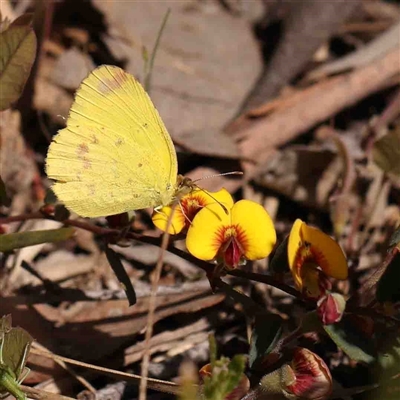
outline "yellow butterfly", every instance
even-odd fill
[[[114,66],[103,65],[91,72],[78,89],[69,116],[66,127],[55,136],[49,147],[46,162],[46,170],[48,177],[54,180],[53,190],[59,199],[71,210],[84,217],[93,217],[106,216],[149,207],[159,208],[170,204],[183,195],[191,191],[190,179],[177,175],[177,158],[173,143],[159,114],[142,86],[133,76]]]

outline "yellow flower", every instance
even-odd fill
[[[215,259],[229,269],[236,268],[242,261],[261,259],[267,257],[274,247],[276,240],[276,235],[272,220],[264,208],[257,203],[247,200],[242,200],[234,204],[232,199],[224,204],[226,209],[215,203],[211,204],[199,211],[188,230],[186,241],[186,245],[189,252],[196,257],[202,260],[210,261]]]
[[[326,289],[329,289],[329,282],[327,277],[343,280],[348,278],[348,268],[346,259],[342,250],[336,241],[318,229],[309,226],[298,218],[293,225],[289,236],[288,245],[288,262],[297,288],[310,297],[314,298],[318,298],[325,293]]]
[[[178,234],[184,229],[189,227],[191,222],[199,210],[210,204],[217,203],[223,204],[232,202],[231,196],[225,188],[217,192],[210,192],[200,189],[195,189],[190,193],[182,197],[177,205],[175,206],[166,206],[153,213],[152,220],[155,226],[165,232],[173,207],[175,207],[175,210],[169,226],[168,233],[171,234]]]

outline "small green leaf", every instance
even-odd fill
[[[290,271],[287,252],[288,239],[288,235],[279,245],[276,249],[270,263],[269,267],[269,271],[274,274],[278,274],[285,273]]]
[[[0,176],[0,205],[2,205],[8,207],[11,205],[11,200],[8,196],[7,194],[5,185],[3,181]]]
[[[46,194],[44,199],[44,203],[47,205],[48,204],[53,205],[57,203],[58,201],[58,199],[54,192],[50,187],[48,190],[47,188]]]
[[[26,358],[29,352],[30,346],[33,340],[29,333],[20,327],[16,327],[11,329],[4,337],[2,347],[2,359],[3,363],[7,365],[13,372],[15,376],[20,377],[25,367]]]
[[[313,332],[323,332],[323,325],[321,319],[318,315],[317,311],[316,310],[306,313],[303,317],[301,323],[301,331],[304,335],[304,333]]]
[[[29,353],[30,347],[33,340],[29,333],[20,327],[12,328],[11,325],[11,316],[3,316],[0,322],[0,396],[11,394],[19,400],[24,400],[26,397],[24,393],[20,388],[20,384],[29,373],[29,369],[25,367],[27,357]]]
[[[372,343],[365,338],[362,332],[357,329],[354,323],[350,320],[351,316],[346,314],[341,321],[335,324],[329,325],[324,325],[323,327],[326,332],[339,348],[343,350],[352,360],[369,364],[374,363],[376,354]]]
[[[113,250],[107,246],[105,250],[105,253],[109,263],[115,274],[117,278],[121,284],[125,292],[129,302],[130,307],[135,304],[137,300],[135,291],[130,279],[129,275],[127,274],[118,254]]]
[[[275,314],[267,313],[261,313],[256,316],[253,330],[250,344],[249,363],[250,368],[254,368],[274,349],[282,334],[282,318]]]
[[[399,225],[393,234],[390,239],[389,245],[390,247],[399,246],[400,248],[400,227]]]
[[[211,375],[202,377],[204,383],[201,388],[202,394],[201,399],[208,400],[226,400],[230,398],[228,395],[235,390],[239,389],[242,383],[242,379],[247,377],[244,374],[246,359],[244,355],[235,355],[232,360],[226,357],[217,358],[217,350],[214,336],[211,334],[209,337],[210,354],[211,366],[210,371]]]
[[[393,250],[395,254],[380,279],[377,285],[376,294],[377,300],[380,302],[395,302],[400,300],[400,254],[395,247]]]
[[[10,107],[21,95],[26,82],[29,76],[31,68],[35,59],[37,43],[35,34],[31,26],[27,22],[23,15],[11,24],[6,30],[0,33],[0,85],[1,89],[0,94],[0,110],[4,110]]]
[[[53,243],[63,241],[68,239],[72,237],[75,232],[73,228],[69,227],[68,228],[64,228],[49,230],[45,230],[24,232],[20,232],[2,235],[0,235],[0,252],[5,252],[20,248],[31,246],[48,242]]]
[[[391,131],[379,140],[375,142],[372,153],[374,162],[385,172],[394,174],[400,177],[400,126],[397,126],[397,128]]]
[[[0,321],[0,342],[3,340],[4,336],[4,334],[11,330],[12,325],[12,321],[10,313],[9,315],[3,316]]]
[[[388,329],[387,326],[383,326],[376,334],[377,338],[377,354],[378,352],[376,363],[372,371],[375,376],[382,382],[390,380],[395,376],[399,374],[400,368],[400,331],[396,328]]]

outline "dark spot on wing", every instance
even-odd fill
[[[87,154],[89,151],[88,145],[86,143],[82,143],[78,145],[77,150],[77,155],[79,158],[83,158],[85,154]]]
[[[98,144],[99,142],[98,137],[94,134],[93,133],[90,137],[92,145],[93,144]]]
[[[126,83],[129,78],[129,75],[123,72],[122,70],[118,69],[113,69],[113,77],[111,78],[106,78],[99,82],[99,86],[98,88],[99,92],[103,94],[107,94],[114,91],[122,86]]]

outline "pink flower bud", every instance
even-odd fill
[[[337,293],[328,293],[320,298],[317,304],[317,310],[318,314],[322,321],[324,325],[334,324],[340,321],[343,315],[346,306],[346,302],[343,296]]]

